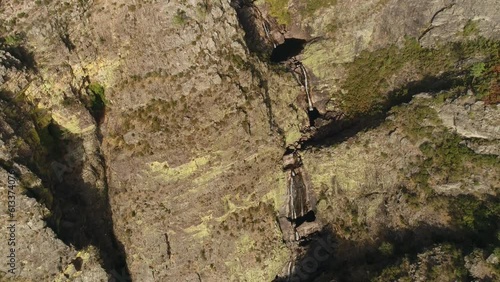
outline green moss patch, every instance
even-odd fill
[[[87,101],[86,105],[98,123],[103,119],[107,102],[105,95],[105,90],[103,86],[98,83],[94,82],[89,85],[87,89],[87,93],[89,96],[89,101]]]
[[[289,0],[265,0],[270,6],[270,14],[277,19],[278,23],[281,24],[287,25],[289,24],[291,19],[290,14],[288,10],[288,6]]]

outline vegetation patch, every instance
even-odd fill
[[[11,35],[7,36],[3,39],[3,43],[11,47],[17,47],[21,45],[24,41],[25,39],[25,35],[23,34],[14,34],[16,35]]]
[[[445,243],[431,250],[428,250],[420,255],[422,257],[417,257],[416,254],[407,254],[402,258],[384,268],[377,277],[372,279],[372,281],[414,281],[415,279],[411,272],[414,273],[415,269],[412,270],[411,263],[418,263],[420,271],[420,277],[428,281],[443,281],[443,279],[450,281],[465,281],[468,273],[464,265],[465,264],[463,252],[460,248],[453,244]],[[432,260],[433,256],[440,257],[439,263]]]
[[[291,18],[288,10],[288,6],[289,0],[266,0],[266,1],[270,6],[270,14],[274,17],[275,17],[279,24],[283,24],[286,25],[290,24]]]
[[[460,181],[475,173],[480,174],[485,169],[493,167],[500,167],[500,162],[495,156],[481,155],[477,154],[473,151],[461,143],[462,139],[457,135],[446,130],[430,140],[420,145],[420,149],[426,158],[423,165],[423,169],[427,171],[432,175],[435,182],[442,183],[451,183]]]
[[[424,191],[427,196],[435,194],[429,186],[450,183],[462,182],[473,175],[482,175],[484,170],[491,168],[500,168],[500,161],[494,156],[477,154],[462,143],[463,139],[443,126],[435,110],[431,108],[431,104],[438,103],[443,99],[441,96],[447,97],[451,95],[455,95],[453,91],[440,94],[437,98],[420,101],[409,108],[404,106],[396,107],[392,110],[399,115],[398,122],[404,132],[413,143],[420,143],[419,148],[423,157],[419,165],[419,171],[413,174],[411,178],[415,185]]]
[[[425,87],[440,79],[443,75],[447,73],[454,77],[459,77],[466,73],[466,79],[458,83],[474,87],[479,97],[483,97],[492,91],[497,91],[499,69],[495,68],[500,62],[499,48],[500,43],[482,38],[468,41],[446,44],[436,49],[424,48],[414,39],[407,39],[403,47],[392,46],[372,52],[362,52],[353,62],[346,65],[348,76],[343,85],[344,90],[338,93],[341,102],[340,107],[349,118],[376,114],[383,112],[392,105],[420,91],[426,91]],[[423,83],[412,89],[410,84],[399,89],[393,90],[397,86],[393,81],[406,72],[406,76],[423,79]],[[484,61],[484,71],[482,71],[481,65],[467,66],[465,73],[458,71],[457,65],[471,59],[480,58]],[[492,84],[492,78],[496,80]]]
[[[453,224],[469,233],[472,233],[471,239],[473,244],[482,247],[490,248],[493,251],[494,246],[499,246],[500,224],[500,197],[490,197],[486,200],[479,199],[470,195],[460,195],[460,196],[452,198],[449,203],[449,208]]]
[[[440,118],[435,110],[428,105],[424,103],[426,101],[418,101],[421,102],[412,107],[410,111],[408,108],[403,105],[394,107],[392,111],[402,117],[398,120],[404,132],[410,139],[414,143],[421,139],[428,138],[432,136],[432,132],[435,130],[436,126],[441,124]]]
[[[479,29],[477,23],[477,21],[470,19],[469,19],[463,29],[463,35],[466,36],[476,35],[479,33]]]
[[[305,8],[300,12],[305,16],[309,16],[307,17],[313,16],[316,11],[327,8],[336,4],[338,0],[306,0],[304,4]]]
[[[479,62],[475,64],[471,67],[469,72],[467,76],[467,82],[469,87],[479,99],[482,99],[485,103],[490,104],[496,104],[500,103],[500,49],[494,59],[484,62]]]
[[[174,16],[173,20],[174,24],[175,24],[182,27],[186,25],[189,19],[189,18],[184,10],[178,9],[175,15]]]
[[[99,83],[93,82],[88,86],[87,91],[88,96],[89,94],[89,99],[86,103],[86,105],[89,110],[94,117],[97,123],[100,123],[104,117],[105,113],[105,110],[107,102],[105,95],[105,90],[103,86]]]

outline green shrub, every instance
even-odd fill
[[[498,197],[494,197],[488,200],[489,201],[482,200],[470,195],[460,195],[450,201],[449,207],[450,215],[452,215],[453,223],[457,226],[479,234],[481,237],[485,236],[495,238],[495,232],[498,231],[500,219],[500,202]]]
[[[384,268],[380,275],[372,280],[373,281],[381,282],[392,281],[411,281],[411,279],[408,274],[408,271],[403,268],[404,267],[399,266],[395,265],[397,266],[391,266]]]
[[[394,246],[389,242],[383,242],[379,247],[378,249],[383,256],[387,256],[388,257],[393,255],[394,251]]]
[[[189,18],[186,13],[186,12],[180,9],[179,8],[174,16],[173,20],[174,24],[178,25],[179,26],[184,26],[186,25]]]
[[[496,55],[497,56],[491,56],[487,62],[481,62],[477,63],[472,66],[468,75],[468,81],[469,85],[472,89],[478,98],[487,101],[489,96],[494,96],[499,94],[500,86],[500,56]],[[491,104],[498,102],[498,96],[496,99],[492,99]]]
[[[475,64],[471,67],[471,71],[470,73],[472,77],[476,78],[481,77],[485,70],[485,66],[486,66],[484,62],[480,62]]]
[[[24,40],[24,36],[21,34],[17,34],[15,35],[10,35],[5,37],[3,41],[4,41],[5,44],[11,47],[16,47],[20,46],[23,42]]]
[[[476,35],[479,33],[479,29],[476,21],[469,19],[463,29],[463,35],[466,36]]]
[[[87,89],[87,94],[88,93],[90,98],[90,102],[87,106],[94,117],[98,122],[103,118],[107,101],[105,97],[105,90],[103,86],[98,83],[94,82],[89,85]]]

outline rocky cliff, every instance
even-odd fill
[[[414,3],[399,0],[377,1],[312,0],[218,1],[56,1],[0,1],[0,196],[4,212],[0,216],[3,226],[15,217],[15,268],[1,263],[0,280],[27,281],[314,281],[414,281],[499,280],[499,212],[500,66],[500,1],[427,0]],[[11,253],[6,232],[0,250],[4,257]],[[8,210],[14,192],[15,211]]]

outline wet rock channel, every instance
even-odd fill
[[[291,258],[280,276],[289,278],[296,270],[296,264],[306,251],[308,243],[314,235],[320,232],[322,225],[316,220],[315,209],[316,200],[307,171],[303,164],[300,153],[305,148],[304,144],[313,136],[316,130],[315,121],[322,116],[313,103],[310,79],[307,70],[297,57],[303,50],[308,41],[300,38],[283,38],[284,30],[270,18],[266,18],[260,10],[251,2],[243,0],[233,1],[232,7],[236,9],[239,20],[246,34],[245,39],[250,50],[259,54],[267,54],[269,62],[283,65],[294,77],[305,96],[307,106],[303,109],[307,112],[309,119],[309,126],[303,130],[302,136],[292,144],[287,144],[282,161],[287,185],[286,190],[286,201],[279,211],[277,218],[282,234],[283,240],[291,251]]]

